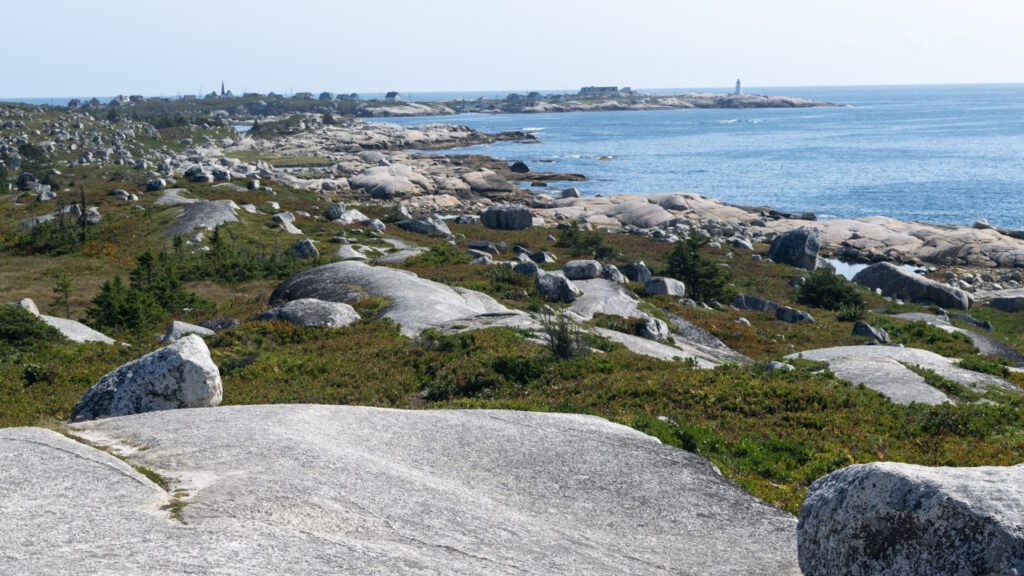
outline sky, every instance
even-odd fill
[[[143,94],[149,96],[206,93],[224,83],[235,92],[401,92],[576,89],[585,85],[611,85],[653,88],[729,86],[741,77],[747,87],[1024,82],[1023,2],[1016,0],[286,0],[108,0],[100,4],[71,0],[1,0],[4,22],[0,39],[4,52],[0,98]]]

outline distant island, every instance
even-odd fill
[[[141,95],[118,96],[106,102],[97,98],[70,100],[65,107],[107,115],[111,118],[128,117],[160,125],[192,123],[209,119],[243,122],[265,117],[307,113],[360,117],[397,117],[454,115],[464,113],[547,113],[593,111],[701,109],[795,108],[833,106],[837,104],[795,97],[763,95],[744,93],[738,80],[736,91],[729,93],[694,92],[672,95],[656,95],[614,86],[585,86],[575,93],[558,94],[533,91],[525,94],[511,93],[502,98],[480,98],[442,101],[426,101],[406,100],[400,92],[392,91],[379,98],[367,99],[355,93],[348,94],[300,92],[289,95],[252,93],[236,95],[224,87],[201,97],[192,95],[177,97],[145,97]]]

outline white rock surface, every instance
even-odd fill
[[[193,334],[184,337],[168,347],[162,348],[120,367],[101,378],[84,396],[71,413],[71,421],[82,421],[156,411],[215,406],[220,403],[222,396],[222,385],[219,370],[213,362],[208,349],[201,337]]]
[[[663,445],[636,431],[589,416],[488,411],[401,411],[351,407],[271,406],[161,412],[76,425],[74,433],[99,444],[129,448],[129,462],[157,471],[187,494],[182,525],[159,510],[169,496],[121,461],[47,430],[0,430],[0,541],[4,569],[12,574],[280,575],[393,574],[606,574],[797,575],[795,518],[757,500],[724,478],[704,458]]]
[[[1010,391],[1020,391],[1016,386],[998,377],[958,368],[954,361],[934,353],[918,349],[882,346],[851,346],[820,349],[789,355],[787,359],[803,359],[827,362],[837,377],[855,384],[861,384],[883,394],[895,403],[906,404],[917,402],[931,404],[939,404],[951,401],[946,394],[927,384],[921,376],[911,370],[906,366],[916,366],[933,371],[944,378],[957,382],[979,392],[985,392],[991,385]]]
[[[190,334],[195,334],[201,336],[212,336],[215,334],[212,330],[196,325],[179,321],[173,321],[168,327],[162,340],[163,344],[171,344]]]
[[[415,336],[425,329],[453,321],[466,319],[487,314],[510,314],[515,313],[484,294],[466,290],[454,289],[446,285],[421,278],[410,272],[385,267],[371,266],[354,260],[322,266],[299,274],[282,283],[271,296],[271,304],[278,304],[303,298],[313,298],[331,302],[354,303],[369,296],[383,297],[391,301],[382,316],[401,324],[403,334]]]
[[[812,486],[800,515],[799,539],[800,563],[805,575],[866,574],[886,576],[985,574],[1024,574],[1024,526],[1021,521],[1024,508],[1024,467],[934,468],[893,463],[877,463],[849,467],[817,481]]]

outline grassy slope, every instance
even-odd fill
[[[1001,405],[895,406],[872,391],[851,387],[816,366],[804,364],[794,373],[767,373],[755,367],[727,366],[714,371],[694,371],[686,365],[640,358],[614,346],[606,353],[560,362],[513,331],[493,330],[455,337],[429,337],[413,343],[388,322],[368,320],[343,330],[312,330],[252,322],[208,341],[224,376],[226,404],[310,402],[419,408],[480,407],[576,412],[600,415],[656,435],[664,441],[712,458],[726,474],[762,498],[795,512],[810,482],[831,470],[853,463],[887,459],[928,464],[970,465],[1018,463],[1024,455],[1024,408],[1018,400]],[[104,217],[84,249],[68,256],[44,256],[18,247],[17,220],[54,209],[51,205],[14,204],[11,196],[0,197],[0,302],[31,296],[46,310],[55,271],[63,268],[75,277],[72,316],[80,319],[102,281],[127,272],[140,251],[170,246],[163,229],[173,219],[177,209],[153,207],[154,194],[142,197],[143,215],[106,195],[113,188],[139,189],[138,177],[129,169],[62,168],[64,187],[85,188],[89,205],[98,205]],[[86,389],[106,372],[146,351],[123,347],[50,343],[0,351],[0,426],[30,425],[66,417]],[[782,324],[768,315],[747,312],[689,309],[664,299],[649,299],[647,304],[696,322],[755,360],[764,361],[808,348],[861,343],[831,311],[809,309],[819,321],[814,326]],[[511,306],[535,310],[540,302],[527,284],[511,284],[461,257],[415,259],[406,267],[425,277],[488,292]],[[787,283],[801,271],[753,260],[749,252],[737,251],[732,258],[710,250],[707,255],[731,266],[738,290],[799,307]],[[258,279],[235,284],[209,279],[190,283],[190,288],[217,305],[203,317],[230,316],[247,320],[263,310],[276,279]],[[319,213],[327,204],[314,194],[278,188],[276,196],[190,185],[193,196],[260,204],[273,199],[289,210]],[[271,226],[270,216],[241,213],[242,222],[225,228],[226,243],[281,251],[296,239]],[[875,317],[903,343],[955,356],[971,353],[969,342],[920,325]],[[505,232],[455,225],[452,230],[467,237],[551,250],[563,261],[574,255],[546,238],[551,230]],[[655,270],[663,266],[670,246],[651,239],[608,234],[605,240],[623,254],[616,263],[645,259]],[[1023,317],[982,309],[975,314],[996,324],[996,335],[1017,347],[1024,345]],[[324,221],[299,219],[298,226],[324,246],[339,228]],[[916,306],[897,307],[866,293],[872,310],[921,311]],[[391,227],[388,234],[428,246],[439,242],[405,233]],[[752,328],[735,323],[740,316],[752,321]],[[366,207],[367,214],[382,215],[379,209]]]

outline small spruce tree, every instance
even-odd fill
[[[729,285],[732,280],[731,273],[717,263],[702,256],[700,250],[709,243],[709,239],[700,235],[691,227],[690,232],[685,239],[679,241],[669,256],[665,275],[683,282],[686,286],[688,293],[693,300],[704,301],[715,299],[720,300],[728,298],[732,291]]]

